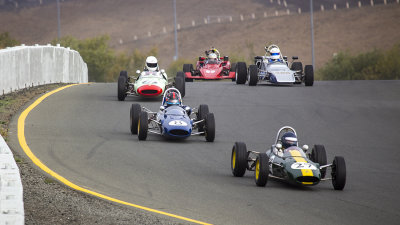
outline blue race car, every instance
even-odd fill
[[[207,142],[213,142],[215,138],[215,123],[214,114],[209,112],[207,105],[201,105],[196,112],[188,106],[183,105],[181,95],[178,89],[174,88],[170,88],[165,91],[160,109],[158,112],[153,112],[148,109],[137,104],[132,104],[130,111],[130,125],[131,133],[138,135],[139,140],[146,140],[148,133],[158,134],[170,139],[184,139],[192,135],[204,135]]]

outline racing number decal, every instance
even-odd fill
[[[313,165],[309,163],[303,162],[295,162],[297,163],[293,163],[291,166],[292,169],[305,169],[316,170],[316,167]]]
[[[170,122],[169,121],[169,125],[174,126],[187,126],[187,123],[185,121],[179,120],[174,120]]]

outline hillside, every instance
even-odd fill
[[[224,55],[235,54],[247,57],[262,54],[265,43],[272,42],[280,45],[284,55],[297,55],[305,63],[311,63],[310,39],[308,5],[308,0],[295,1],[287,0],[287,7],[274,1],[248,0],[221,0],[217,1],[199,0],[177,0],[177,17],[182,29],[178,32],[179,50],[179,56],[194,60],[208,48],[215,45]],[[174,54],[172,1],[158,0],[116,0],[112,1],[102,0],[93,1],[87,0],[69,0],[61,3],[61,34],[74,36],[78,38],[88,38],[103,34],[109,34],[111,38],[110,45],[118,51],[130,51],[136,48],[146,51],[152,47],[158,47],[161,66],[167,66],[172,60]],[[315,49],[317,69],[330,59],[335,52],[346,50],[356,53],[374,48],[380,48],[387,49],[400,40],[400,5],[395,3],[387,5],[380,4],[373,7],[367,6],[360,8],[344,9],[343,0],[330,1],[320,0],[314,0]],[[30,7],[4,11],[0,12],[0,32],[8,31],[11,35],[27,44],[45,44],[57,37],[56,5],[48,3],[40,7]],[[330,3],[324,7],[329,10],[321,12],[318,6]],[[338,10],[332,10],[332,2],[337,2]],[[209,16],[210,24],[205,25],[203,20]],[[216,16],[221,16],[221,23],[217,23]],[[285,15],[287,8],[291,11],[290,15]],[[281,16],[274,17],[276,10]],[[298,14],[297,10],[300,6],[302,13]],[[163,33],[162,27],[166,27],[166,34]],[[264,11],[269,16],[264,19]],[[191,28],[194,19],[196,26]],[[255,20],[250,16],[254,12]],[[244,21],[239,20],[242,14]],[[148,37],[149,30],[152,35]],[[232,22],[228,21],[232,16]]]

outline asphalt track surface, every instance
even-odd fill
[[[116,101],[117,88],[115,83],[108,84],[98,83],[74,86],[53,94],[31,111],[25,122],[25,134],[27,142],[33,153],[47,166],[70,181],[84,188],[131,203],[213,224],[397,224],[400,219],[399,205],[400,167],[400,81],[332,81],[328,82],[316,82],[313,87],[298,86],[280,87],[262,85],[252,87],[226,82],[201,82],[187,83],[184,104],[196,107],[200,104],[208,104],[216,119],[216,138],[214,143],[207,143],[204,137],[199,136],[180,141],[169,141],[150,133],[146,141],[139,141],[129,130],[129,108],[135,102],[155,111],[160,107],[160,100],[150,101],[128,96],[125,102]],[[303,188],[296,187],[274,180],[269,180],[266,187],[256,187],[251,171],[242,178],[233,177],[230,168],[231,149],[235,141],[245,141],[249,150],[264,151],[273,143],[277,130],[284,125],[290,125],[297,130],[300,144],[325,144],[330,163],[335,155],[344,156],[347,166],[347,183],[344,191],[334,191],[330,180],[316,186]],[[15,119],[12,126],[16,127]]]

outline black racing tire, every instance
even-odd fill
[[[235,143],[232,149],[231,160],[231,168],[232,174],[236,177],[243,177],[245,173],[247,168],[247,164],[248,154],[246,144],[242,142],[235,142]]]
[[[300,76],[299,80],[297,80],[296,79],[295,84],[301,84],[302,82],[303,67],[301,62],[294,62],[291,64],[291,68],[289,68],[293,71],[300,71],[297,73],[301,75]]]
[[[267,184],[269,171],[268,170],[268,164],[269,158],[266,153],[261,153],[259,154],[258,154],[256,159],[254,173],[255,176],[254,177],[256,185],[259,186],[263,187]]]
[[[120,71],[120,76],[124,76],[126,79],[127,81],[128,79],[128,75],[127,71]]]
[[[132,134],[137,134],[138,132],[138,124],[139,118],[141,111],[141,106],[139,104],[135,103],[131,105],[130,112],[130,129]]]
[[[245,62],[238,62],[236,65],[236,84],[244,84],[246,83],[247,75],[247,67]]]
[[[175,78],[175,86],[179,91],[181,94],[182,99],[184,96],[185,98],[185,79],[183,78],[184,76],[183,72],[177,72],[177,76]]]
[[[144,111],[143,110],[140,114],[138,122],[138,139],[141,140],[146,140],[148,132],[148,113]]]
[[[256,86],[258,82],[258,69],[256,65],[250,65],[249,68],[249,86]]]
[[[118,100],[120,101],[124,101],[127,95],[127,78],[124,76],[119,76],[118,81]]]
[[[314,75],[313,66],[311,65],[306,65],[304,69],[305,71],[305,76],[304,78],[305,86],[313,86],[314,80]]]
[[[340,156],[336,156],[333,161],[332,166],[332,170],[331,174],[332,178],[332,184],[335,190],[343,190],[345,186],[346,182],[346,166],[344,158]]]
[[[208,113],[205,120],[205,138],[207,142],[213,142],[215,138],[215,121],[214,114],[212,113]]]
[[[191,64],[184,64],[183,67],[183,71],[184,73],[188,72],[192,72],[193,70],[193,65]]]
[[[324,145],[314,145],[313,150],[312,148],[310,159],[315,163],[319,163],[321,167],[322,166],[327,164],[327,158],[326,151]],[[325,178],[326,172],[326,168],[324,168],[320,170],[321,176],[321,178]]]
[[[230,72],[235,72],[236,70],[236,63],[231,63]],[[236,81],[236,75],[233,79],[232,77],[232,82]]]
[[[197,121],[205,119],[207,115],[209,112],[209,110],[208,105],[204,104],[201,104],[199,107],[197,117]],[[206,123],[202,122],[198,124],[198,131],[200,132],[204,132],[204,126],[205,124]]]

